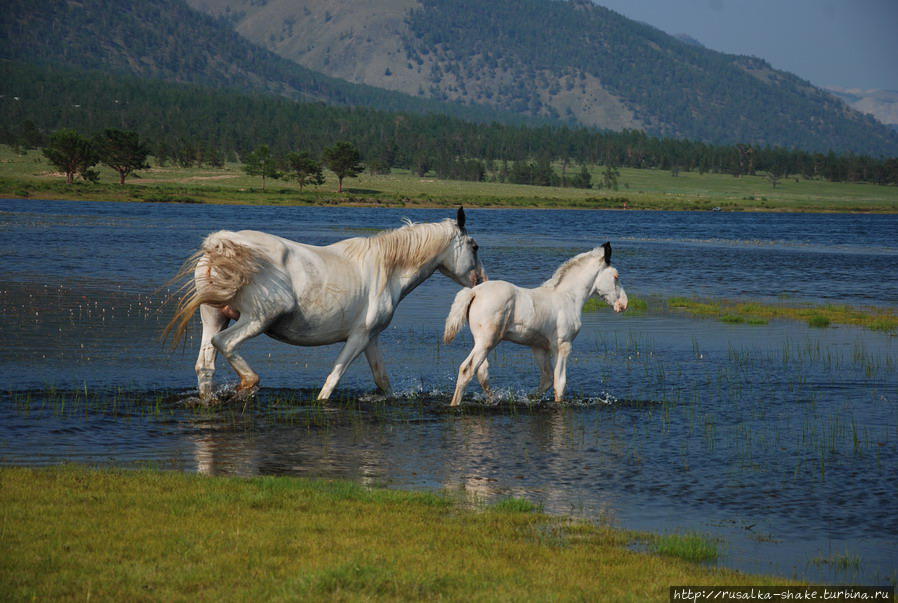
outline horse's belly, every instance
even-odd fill
[[[513,324],[505,333],[503,339],[516,343],[533,347],[538,347],[544,349],[550,349],[550,343],[548,339],[542,332],[535,330],[516,327]]]
[[[351,328],[347,322],[337,318],[330,320],[312,322],[297,314],[291,314],[282,317],[275,321],[265,333],[272,338],[295,345],[308,346],[325,345],[345,341],[348,337]]]

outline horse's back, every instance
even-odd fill
[[[540,290],[520,287],[508,282],[496,280],[483,283],[474,288],[475,298],[469,311],[469,323],[473,331],[480,329],[493,331],[499,338],[526,345],[534,345],[540,347],[548,347],[550,338],[548,333],[555,328],[553,317],[540,295]]]

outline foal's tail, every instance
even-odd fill
[[[469,308],[475,297],[475,291],[471,288],[463,288],[457,294],[452,305],[446,321],[443,339],[445,343],[450,343],[456,336],[467,320]]]
[[[250,282],[251,278],[260,268],[258,252],[237,240],[234,232],[220,231],[207,236],[200,249],[188,258],[178,273],[169,283],[173,284],[184,281],[178,291],[181,295],[174,315],[163,332],[163,339],[173,333],[172,345],[177,345],[183,337],[191,317],[202,304],[222,306],[233,300],[239,290]]]

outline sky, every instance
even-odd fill
[[[710,49],[731,53],[757,56],[767,61],[775,68],[790,72],[818,86],[835,86],[846,88],[898,90],[898,0],[593,0],[629,18],[649,24],[671,34],[687,33]]]

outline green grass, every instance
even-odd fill
[[[491,510],[499,512],[526,513],[541,511],[541,507],[526,499],[513,497],[508,497],[502,499],[491,506]]]
[[[670,534],[658,536],[653,548],[660,554],[675,557],[693,562],[704,562],[715,561],[718,557],[717,545],[714,541],[699,534],[693,533],[685,534]]]
[[[122,201],[148,201],[202,203],[281,205],[338,204],[420,207],[436,207],[462,204],[479,207],[657,209],[681,210],[772,211],[898,212],[898,188],[866,184],[833,183],[824,181],[787,180],[773,191],[764,176],[733,177],[729,175],[682,172],[675,178],[665,171],[622,168],[619,190],[543,187],[491,182],[473,182],[441,180],[431,176],[419,177],[402,169],[387,175],[365,175],[344,180],[345,193],[337,195],[335,177],[328,172],[326,185],[306,188],[302,193],[293,181],[269,180],[263,192],[260,179],[246,175],[238,164],[229,164],[222,168],[195,168],[157,167],[139,172],[140,178],[130,178],[125,186],[118,186],[115,173],[101,166],[101,183],[66,185],[62,176],[54,173],[39,151],[31,150],[24,156],[15,154],[10,147],[0,145],[0,194],[23,198]],[[604,166],[589,166],[594,182],[599,181]]]
[[[677,558],[633,551],[628,546],[634,534],[534,512],[511,512],[488,507],[473,510],[444,495],[367,488],[353,483],[278,477],[224,478],[174,472],[103,470],[68,466],[42,469],[0,467],[0,599],[161,600],[358,600],[479,599],[502,600],[666,600],[669,584],[780,584],[787,581],[697,565]]]
[[[648,311],[648,304],[645,299],[633,296],[628,296],[628,308],[625,314],[640,314]],[[592,297],[586,300],[582,312],[592,312],[601,311],[609,307],[605,301],[599,298]]]
[[[879,307],[863,307],[843,305],[793,306],[782,304],[769,304],[754,302],[734,302],[726,300],[698,300],[681,297],[672,297],[667,300],[667,308],[700,317],[713,318],[730,323],[745,323],[751,325],[767,324],[768,320],[792,320],[805,322],[812,327],[825,328],[833,324],[843,324],[891,333],[898,331],[898,309]]]
[[[831,319],[824,315],[816,314],[811,316],[807,320],[807,322],[810,327],[821,328],[828,328],[831,324]]]

